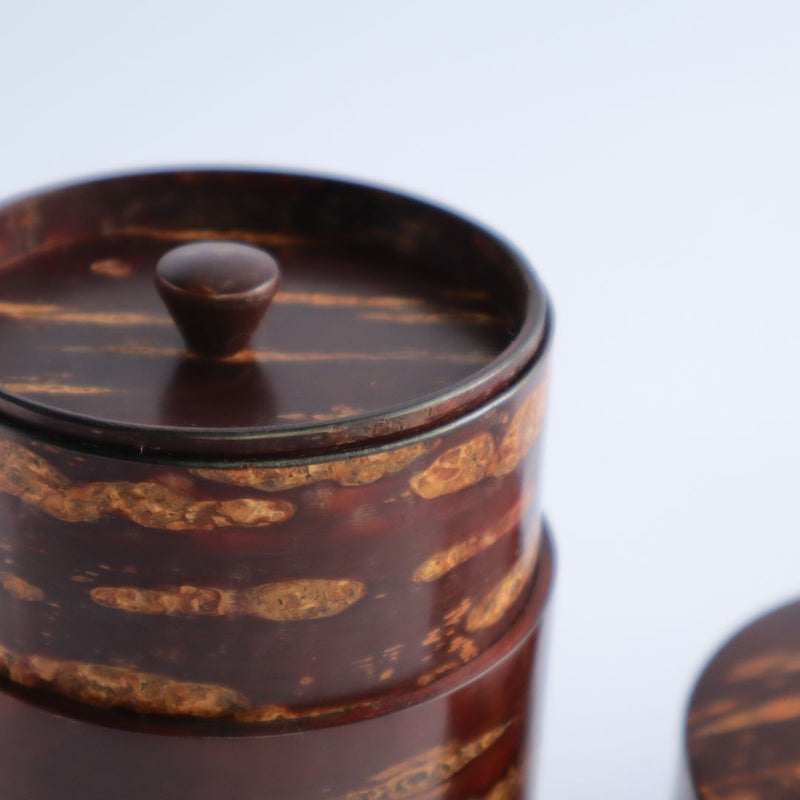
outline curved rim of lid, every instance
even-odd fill
[[[203,166],[120,172],[78,181],[68,181],[9,198],[0,204],[0,215],[16,205],[81,188],[127,180],[146,179],[192,174],[200,176],[248,175],[318,181],[399,199],[430,213],[465,225],[473,232],[486,237],[501,250],[525,290],[525,316],[515,338],[487,365],[439,392],[430,393],[413,402],[391,406],[379,411],[312,425],[214,428],[147,425],[121,422],[71,412],[0,389],[0,413],[31,431],[63,438],[80,440],[83,447],[115,450],[121,455],[224,458],[271,458],[324,455],[343,449],[369,448],[409,436],[425,433],[473,410],[509,386],[537,356],[546,342],[550,315],[548,297],[529,262],[505,238],[467,216],[414,195],[373,184],[314,173],[253,168]]]

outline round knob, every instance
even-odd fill
[[[179,246],[167,252],[159,261],[156,268],[156,286],[190,350],[201,357],[218,358],[233,355],[246,347],[277,290],[280,278],[280,270],[274,258],[263,250],[252,246],[226,241],[204,241]]]

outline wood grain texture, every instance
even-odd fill
[[[144,589],[128,586],[102,586],[91,589],[91,598],[96,604],[130,613],[190,616],[249,616],[277,622],[289,622],[333,616],[345,610],[364,596],[366,588],[362,582],[343,579],[328,579],[314,578],[279,582],[251,587],[245,590],[232,590],[184,585],[154,589]]]
[[[800,797],[800,603],[794,603],[767,614],[740,631],[715,654],[699,679],[692,696],[686,724],[686,735],[693,797],[704,800],[787,800]]]
[[[533,498],[529,492],[525,497],[504,513],[496,522],[477,534],[468,537],[454,545],[430,557],[414,570],[412,577],[413,581],[427,583],[437,580],[491,546],[504,536],[509,535],[514,529],[523,510]]]
[[[481,655],[512,623],[530,591],[540,540],[539,467],[542,437],[517,439],[514,470],[491,474],[497,451],[515,430],[522,414],[544,413],[546,370],[543,362],[484,415],[419,441],[328,460],[241,468],[159,466],[83,453],[30,440],[0,429],[0,557],[10,560],[2,570],[42,592],[48,602],[25,601],[6,588],[0,595],[0,642],[10,650],[70,662],[114,664],[176,680],[229,687],[267,710],[301,704],[333,707],[385,692],[432,684]],[[454,480],[446,474],[448,453],[473,453],[470,442],[486,442],[476,471],[474,458]],[[428,486],[446,487],[447,491],[414,492],[422,474]]]
[[[144,714],[183,715],[194,717],[215,717],[241,710],[249,704],[245,696],[227,687],[174,680],[163,676],[123,667],[54,659],[35,654],[23,654],[0,646],[0,675],[19,685],[42,690],[54,691],[61,696],[92,707],[124,709]]]
[[[75,523],[95,521],[106,515],[120,515],[144,527],[168,530],[209,530],[232,527],[262,527],[282,522],[294,515],[295,507],[290,501],[249,498],[218,500],[199,500],[166,485],[154,482],[104,481],[73,483],[68,477],[30,449],[0,438],[0,491],[16,497],[46,514],[63,521]]]
[[[360,486],[367,485],[402,470],[425,453],[435,449],[438,444],[435,440],[383,451],[368,456],[337,459],[288,467],[232,469],[197,469],[192,472],[203,478],[267,492],[281,491],[324,481],[332,481],[341,486]]]
[[[120,708],[89,708],[69,700],[49,701],[39,691],[0,683],[0,766],[5,800],[67,800],[74,797],[102,797],[111,800],[168,800],[189,795],[195,800],[216,800],[220,797],[254,800],[273,797],[283,800],[485,800],[529,800],[534,777],[530,770],[538,705],[537,692],[543,610],[551,580],[549,557],[541,585],[520,617],[491,650],[440,685],[400,696],[388,696],[332,716],[275,713],[272,721],[255,729],[235,720],[209,719],[186,720],[136,716]],[[96,767],[101,753],[103,769]]]
[[[364,787],[337,797],[336,800],[403,800],[417,796],[443,784],[494,745],[510,726],[511,722],[501,724],[466,742],[451,742],[430,749],[368,778]]]
[[[69,186],[0,207],[0,767],[5,800],[61,800],[65,795],[113,800],[235,797],[241,800],[521,800],[528,786],[532,689],[540,620],[552,578],[552,553],[541,528],[540,468],[551,324],[545,293],[523,260],[496,236],[443,210],[384,191],[337,181],[264,173],[203,171],[131,176]],[[173,246],[207,239],[267,246],[283,267],[282,288],[248,348],[229,357],[187,354],[153,287],[154,264]]]
[[[0,572],[0,584],[6,592],[14,598],[31,602],[42,602],[45,598],[45,593],[39,588],[29,583],[22,578],[10,572]]]

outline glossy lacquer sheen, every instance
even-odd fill
[[[0,769],[9,800],[94,796],[108,798],[216,797],[348,800],[503,800],[522,797],[529,773],[531,679],[539,624],[551,579],[550,547],[541,525],[540,467],[547,398],[551,323],[543,289],[518,255],[495,236],[449,212],[388,192],[338,181],[255,172],[182,172],[123,177],[53,190],[0,207]]]
[[[537,464],[546,387],[545,376],[537,369],[489,411],[442,434],[363,455],[309,464],[240,468],[163,466],[79,453],[0,430],[0,545],[3,557],[0,596],[0,658],[15,663],[18,680],[57,687],[58,681],[50,676],[55,663],[121,665],[131,671],[209,687],[220,696],[193,706],[165,701],[157,706],[124,693],[115,699],[102,690],[95,703],[178,714],[268,716],[273,704],[329,703],[403,686],[421,686],[473,659],[500,636],[520,610],[535,564],[541,535]],[[46,659],[44,667],[21,668],[20,658]]]
[[[116,800],[172,800],[176,797],[191,797],[195,800],[280,798],[284,800],[395,800],[433,798],[473,798],[477,800],[521,800],[530,796],[535,713],[536,661],[542,633],[542,615],[552,579],[552,558],[549,540],[545,540],[535,582],[521,615],[498,644],[457,675],[443,680],[439,688],[389,696],[375,703],[330,710],[330,716],[283,718],[260,736],[212,723],[190,725],[164,721],[156,723],[106,712],[79,715],[71,704],[44,704],[18,691],[0,693],[0,766],[5,800],[59,800],[65,797],[101,797]]]

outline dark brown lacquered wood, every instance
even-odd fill
[[[20,424],[32,425],[91,444],[151,457],[259,458],[332,453],[339,447],[359,448],[429,430],[471,412],[517,379],[544,342],[547,304],[541,287],[513,250],[488,232],[441,209],[385,191],[338,181],[279,174],[211,171],[127,176],[57,189],[0,207],[0,410]],[[212,373],[188,356],[152,285],[156,262],[177,245],[213,239],[267,247],[282,266],[283,284],[249,351],[216,365]]]
[[[796,800],[800,795],[800,601],[768,613],[734,635],[714,656],[701,675],[691,697],[686,730],[686,740],[693,796],[700,800]]]
[[[156,264],[156,286],[190,350],[199,357],[220,358],[232,356],[244,350],[278,289],[280,271],[276,261],[262,249],[233,242],[202,241],[178,246],[165,253]]]
[[[8,659],[42,658],[45,672],[56,662],[122,667],[171,680],[227,687],[251,717],[268,716],[274,704],[330,704],[428,684],[470,662],[500,637],[525,603],[540,540],[539,467],[547,389],[545,362],[478,414],[431,434],[390,447],[322,461],[242,468],[188,467],[129,461],[48,445],[0,426],[0,554],[7,587],[0,589],[0,644]],[[17,677],[20,682],[36,680],[32,666]]]
[[[53,190],[0,207],[0,765],[5,800],[64,798],[276,797],[285,800],[509,800],[522,797],[527,779],[529,678],[552,567],[549,541],[541,535],[540,471],[551,329],[544,291],[514,251],[490,233],[439,208],[370,187],[292,175],[210,171],[126,176]],[[273,257],[281,266],[281,285],[262,324],[225,317],[226,304],[268,298],[276,286]],[[154,284],[160,262],[160,288],[179,323],[171,323]],[[246,349],[230,356],[228,345],[253,335]]]
[[[101,797],[105,800],[174,800],[177,796],[205,800],[236,796],[237,800],[432,800],[446,797],[455,800],[522,800],[530,798],[534,775],[531,764],[537,705],[536,688],[541,646],[542,617],[552,578],[552,556],[546,538],[535,587],[522,614],[490,651],[439,685],[328,716],[277,719],[257,736],[244,727],[218,722],[188,724],[177,721],[157,721],[49,702],[42,696],[6,685],[0,689],[0,763],[4,800],[64,800],[68,797]]]

